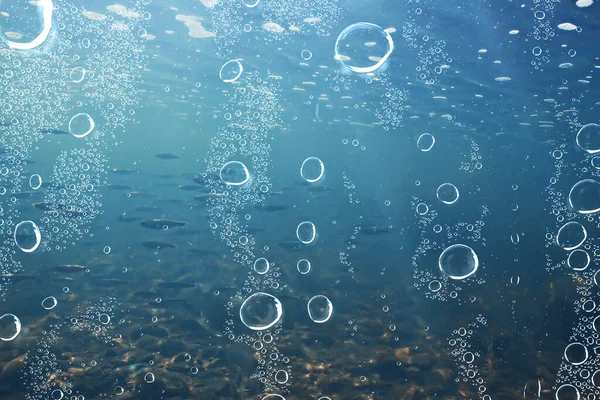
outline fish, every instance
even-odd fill
[[[160,210],[156,207],[152,206],[141,206],[134,209],[132,210],[135,212],[147,212],[158,211]]]
[[[165,282],[161,282],[157,284],[160,288],[169,289],[181,289],[197,287],[199,285],[189,283],[174,281],[169,281]]]
[[[62,209],[63,206],[62,206],[57,203],[51,202],[37,202],[39,203],[34,203],[31,205],[35,208],[45,211],[54,211]]]
[[[129,283],[130,282],[124,280],[112,278],[105,278],[103,279],[94,279],[90,281],[91,284],[104,287],[112,287],[128,285]]]
[[[142,298],[149,300],[153,300],[160,296],[157,293],[149,291],[140,291],[134,293],[134,296]]]
[[[139,172],[139,170],[126,169],[122,169],[114,168],[110,171],[112,172],[119,175],[128,175]]]
[[[161,159],[168,160],[179,159],[180,157],[171,153],[158,153],[160,154],[155,154],[155,157]]]
[[[181,227],[186,226],[186,222],[177,221],[166,219],[152,219],[150,220],[142,221],[140,226],[150,229],[160,230],[164,230],[165,228],[170,229],[176,227]]]
[[[12,197],[19,198],[24,198],[33,196],[37,194],[38,194],[42,193],[38,191],[23,191],[21,192],[14,193],[13,192]]]
[[[254,207],[256,210],[268,212],[273,212],[284,211],[288,209],[290,207],[283,205],[275,205],[263,204],[259,204]]]
[[[34,276],[30,275],[23,274],[19,274],[7,273],[8,274],[4,274],[0,275],[0,280],[5,281],[3,280],[7,280],[13,283],[17,283],[27,281],[34,281],[38,283],[43,284],[43,282]]]
[[[79,265],[73,265],[60,265],[53,267],[52,268],[53,271],[64,273],[71,273],[84,272],[87,268],[83,266]]]
[[[311,186],[307,187],[307,190],[312,193],[321,193],[330,192],[334,190],[334,189],[329,187],[323,186]]]
[[[303,245],[298,241],[286,241],[278,243],[279,245],[280,246],[287,249],[298,249]]]
[[[155,249],[157,249],[176,248],[177,246],[176,245],[165,242],[157,241],[145,241],[141,243],[144,247]]]
[[[106,187],[111,190],[131,190],[134,188],[130,186],[122,184],[110,184],[106,185]]]
[[[69,133],[65,131],[54,128],[40,128],[39,127],[38,132],[43,134],[58,135],[69,135]]]
[[[192,180],[194,183],[205,186],[213,186],[217,184],[221,184],[222,182],[220,176],[213,174],[201,174],[193,177]]]
[[[361,233],[370,234],[368,235],[377,234],[388,233],[392,230],[389,227],[384,225],[380,226],[373,224],[363,224],[365,225],[360,225],[359,228]]]
[[[137,191],[131,191],[133,192],[129,192],[125,195],[128,197],[149,198],[157,196],[154,194],[150,194]]]
[[[204,188],[200,186],[194,185],[180,185],[179,188],[180,190],[189,191],[195,191],[204,190]]]
[[[120,215],[118,219],[119,222],[132,222],[137,221],[141,219],[140,217],[133,217],[125,215]]]
[[[199,194],[195,196],[194,195],[194,200],[204,202],[206,202],[211,199],[216,199],[224,195],[223,193],[202,193],[204,194]]]

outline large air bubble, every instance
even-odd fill
[[[562,248],[567,251],[573,250],[579,247],[586,240],[587,236],[587,232],[584,226],[579,223],[580,222],[572,221],[564,224],[559,230],[556,236],[556,243]]]
[[[83,138],[90,134],[94,129],[95,125],[94,121],[90,115],[86,113],[78,113],[71,118],[68,125],[70,133],[74,136],[78,138]]]
[[[224,164],[219,173],[221,179],[225,184],[233,186],[238,186],[246,184],[250,179],[250,174],[246,166],[242,162],[236,161],[231,161]]]
[[[426,152],[430,151],[433,147],[435,143],[435,137],[429,133],[422,133],[417,140],[417,146],[422,152]]]
[[[584,344],[577,342],[573,342],[566,347],[564,351],[564,357],[567,362],[573,365],[580,365],[586,362],[589,356],[587,348]]]
[[[478,256],[469,246],[462,244],[455,244],[447,248],[440,254],[438,262],[440,271],[445,275],[452,279],[459,280],[464,279],[474,274],[477,270],[479,266]]]
[[[591,260],[590,256],[586,250],[580,249],[574,249],[569,255],[567,261],[567,265],[572,269],[576,271],[583,271],[588,267]]]
[[[0,316],[0,340],[5,341],[10,341],[14,339],[18,336],[21,331],[21,323],[19,319],[16,315],[9,313]]]
[[[304,221],[297,226],[296,233],[298,240],[304,244],[310,244],[315,240],[316,236],[316,227],[312,222],[308,221]]]
[[[590,154],[594,154],[600,152],[600,125],[594,123],[590,123],[582,127],[578,132],[576,138],[576,142],[578,146]]]
[[[24,1],[26,0],[2,0],[0,3],[0,38],[6,42],[11,49],[26,50],[36,48],[45,42],[51,30],[52,24],[52,20],[53,4],[52,0]]]
[[[436,191],[436,197],[443,203],[449,205],[453,204],[457,202],[459,198],[459,192],[457,188],[453,184],[449,183],[444,183],[438,187]]]
[[[325,170],[324,164],[319,158],[315,157],[309,157],[303,161],[301,166],[300,173],[303,179],[310,183],[314,183],[319,181],[323,177]]]
[[[570,190],[568,197],[569,206],[578,213],[583,214],[592,214],[600,211],[600,184],[598,181],[591,179],[585,179],[576,183]]]
[[[249,329],[256,330],[265,330],[270,328],[276,324],[281,320],[283,313],[282,303],[275,296],[262,292],[257,292],[248,297],[243,303],[240,308],[240,319]]]
[[[335,44],[335,54],[334,58],[341,63],[343,67],[351,71],[359,73],[373,73],[384,66],[394,49],[394,43],[389,33],[379,26],[375,24],[364,22],[359,22],[346,27],[339,35]]]
[[[41,240],[41,233],[37,225],[32,221],[28,220],[18,223],[15,227],[14,236],[14,240],[19,249],[26,253],[30,253],[36,250],[40,244]]]
[[[331,317],[333,312],[333,306],[330,300],[326,296],[322,295],[316,295],[309,300],[307,304],[308,313],[311,320],[317,323],[324,323],[328,321]]]
[[[240,77],[243,71],[243,67],[241,63],[237,60],[230,60],[224,64],[221,68],[219,73],[220,79],[224,82],[229,83],[237,81]]]

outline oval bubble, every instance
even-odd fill
[[[425,215],[428,213],[429,209],[429,207],[424,203],[418,203],[416,207],[416,211],[420,216]]]
[[[567,261],[567,265],[572,269],[576,271],[583,271],[588,267],[591,260],[590,256],[586,250],[580,249],[574,249],[569,255]]]
[[[18,223],[15,227],[14,236],[14,240],[16,244],[22,251],[26,253],[30,253],[34,251],[39,247],[41,240],[41,233],[37,225],[32,221],[29,220]]]
[[[248,297],[241,306],[239,312],[242,323],[252,330],[263,330],[268,329],[276,324],[281,320],[283,313],[282,304],[275,296],[262,292],[257,292]]]
[[[313,322],[320,323],[324,323],[328,321],[331,317],[333,312],[333,306],[330,300],[326,296],[322,295],[317,295],[308,300],[307,307],[309,316]]]
[[[261,275],[266,274],[269,270],[270,266],[269,261],[265,258],[257,258],[259,259],[255,260],[253,268],[254,268],[255,272]]]
[[[394,43],[389,33],[379,26],[375,24],[364,22],[359,22],[346,27],[339,35],[335,44],[335,53],[334,58],[341,63],[343,67],[351,71],[362,74],[369,73],[373,73],[382,67],[386,62],[394,49]]]
[[[433,147],[435,143],[435,137],[432,135],[428,133],[424,133],[419,136],[419,137],[417,141],[417,146],[422,152],[426,152],[430,151]]]
[[[229,83],[234,82],[239,79],[243,71],[243,67],[241,63],[237,60],[229,60],[222,66],[219,73],[220,79],[224,82]]]
[[[297,269],[300,273],[304,275],[309,273],[311,269],[311,264],[308,260],[304,259],[302,259],[297,262]]]
[[[50,310],[56,307],[57,305],[57,300],[55,297],[51,296],[47,297],[41,302],[42,307],[46,310]]]
[[[312,52],[308,50],[304,49],[306,50],[302,50],[301,54],[301,58],[306,61],[310,60],[312,57]]]
[[[52,391],[50,395],[51,400],[59,400],[63,399],[64,395],[63,391],[59,389],[56,389]]]
[[[576,183],[571,189],[568,196],[569,205],[572,209],[581,214],[590,214],[600,212],[600,184],[598,181],[591,179],[584,179]]]
[[[265,396],[260,400],[286,400],[285,397],[282,396],[278,394],[269,394]]]
[[[556,390],[555,395],[555,400],[580,400],[580,393],[578,389],[574,386],[570,384],[563,384]]]
[[[316,236],[316,227],[312,222],[308,221],[304,221],[297,226],[296,233],[298,240],[304,244],[310,244],[315,240]]]
[[[472,275],[477,271],[479,264],[478,257],[471,247],[463,244],[456,244],[448,247],[440,254],[438,262],[439,268],[442,273],[452,279],[459,280],[464,279]]]
[[[68,126],[70,132],[73,136],[77,138],[81,138],[85,137],[91,133],[94,129],[95,125],[94,121],[90,115],[86,113],[79,113],[74,116],[70,119]]]
[[[38,174],[33,174],[30,176],[29,183],[31,189],[36,190],[40,188],[42,184],[42,179],[40,175]]]
[[[86,71],[84,68],[80,67],[76,67],[71,70],[69,76],[71,80],[71,81],[75,83],[79,83],[83,81],[85,77]]]
[[[600,125],[594,123],[590,123],[581,127],[576,136],[576,144],[585,151],[590,154],[594,154],[600,152]]]
[[[556,236],[556,243],[562,248],[567,251],[573,250],[583,244],[587,237],[587,232],[584,226],[575,221],[571,221],[564,224],[559,230]]]
[[[284,370],[278,370],[275,374],[274,378],[277,383],[280,384],[285,384],[288,380],[288,373]]]
[[[444,183],[438,187],[436,191],[436,195],[438,199],[443,203],[448,205],[453,204],[457,202],[459,198],[459,192],[457,188],[453,184],[449,183]]]
[[[249,8],[253,8],[259,5],[260,1],[261,0],[242,0],[243,5]]]
[[[323,176],[325,171],[324,164],[319,158],[315,157],[309,157],[303,161],[301,166],[300,173],[303,179],[310,183],[314,183],[320,180]]]
[[[10,341],[16,338],[19,334],[21,330],[21,323],[19,319],[16,315],[10,313],[6,313],[0,317],[0,340],[5,341]]]
[[[600,370],[596,370],[593,374],[591,378],[591,382],[593,386],[598,387],[600,387]]]
[[[442,283],[437,280],[433,280],[429,282],[428,287],[430,291],[435,292],[439,291],[442,287]]]
[[[11,49],[24,50],[32,49],[39,46],[45,42],[52,28],[52,22],[53,4],[52,0],[41,0],[36,2],[20,1],[4,1],[0,2],[0,12],[3,16],[3,20],[0,24],[0,38],[6,42]],[[11,16],[5,19],[4,15]]]
[[[577,342],[573,342],[566,347],[564,351],[564,357],[567,362],[573,365],[580,365],[586,362],[589,356],[588,351],[586,346],[581,343]]]
[[[225,184],[233,186],[238,186],[246,184],[250,179],[250,174],[246,166],[242,162],[236,161],[231,161],[224,164],[219,173],[221,179]]]

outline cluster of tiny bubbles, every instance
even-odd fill
[[[483,169],[482,158],[480,152],[480,148],[478,144],[472,139],[470,139],[470,149],[468,153],[463,155],[464,158],[461,162],[459,169],[466,172],[472,173],[479,170]]]
[[[89,233],[89,224],[102,213],[101,195],[99,191],[99,187],[106,184],[107,166],[106,158],[102,150],[94,147],[88,147],[61,152],[55,162],[52,173],[50,186],[44,194],[44,202],[39,204],[44,212],[41,224],[44,234],[44,248],[48,251],[60,250],[73,245],[83,236]]]
[[[241,41],[251,35],[267,44],[289,39],[289,35],[302,34],[314,34],[327,37],[340,18],[342,13],[337,0],[300,1],[288,0],[262,0],[258,1],[250,0],[221,0],[209,8],[214,32],[218,57],[227,57],[238,50]],[[255,34],[260,31],[260,35]]]
[[[348,196],[349,202],[351,204],[360,204],[360,200],[356,197],[356,187],[354,183],[353,183],[351,179],[345,171],[343,171],[342,176],[345,190]]]
[[[543,66],[550,62],[550,58],[549,51],[544,43],[555,36],[555,28],[558,24],[554,17],[554,9],[559,0],[542,0],[535,1],[529,11],[531,13],[532,29],[528,35],[528,41],[531,46],[531,55],[532,53],[531,64],[535,70],[543,71]]]
[[[418,81],[427,85],[432,85],[436,83],[439,76],[449,69],[453,60],[449,55],[444,40],[435,38],[430,36],[431,31],[431,27],[425,20],[428,15],[423,10],[424,3],[419,0],[409,0],[407,4],[405,21],[402,26],[402,36],[408,49],[414,50],[417,54],[413,58],[419,61],[415,69],[415,77]]]
[[[89,331],[93,337],[106,343],[111,343],[112,336],[110,332],[115,309],[120,305],[115,298],[109,297],[98,300],[94,303],[88,303],[79,306],[74,315],[49,325],[42,333],[41,338],[36,342],[34,350],[28,351],[22,371],[21,379],[27,391],[26,400],[38,400],[71,398],[80,400],[84,398],[70,380],[71,373],[67,370],[71,364],[77,363],[77,368],[87,365],[76,362],[76,357],[71,357],[66,368],[60,354],[53,349],[54,345],[62,339],[62,335],[66,329],[73,331]],[[47,310],[50,304],[48,298],[42,304]],[[98,364],[93,360],[88,364],[92,367]]]
[[[474,321],[465,326],[462,326],[454,330],[448,340],[449,351],[455,363],[457,372],[455,380],[458,384],[465,384],[469,386],[477,392],[479,399],[486,395],[487,390],[485,381],[480,373],[477,365],[481,355],[476,349],[481,347],[479,343],[475,343],[480,334],[480,330],[487,325],[487,319],[480,314],[476,317]]]
[[[362,93],[372,95],[379,99],[376,103],[373,112],[371,107],[367,107],[370,113],[375,113],[371,117],[376,119],[376,123],[382,126],[384,130],[395,128],[402,126],[405,106],[408,98],[408,93],[406,89],[398,87],[389,79],[385,73],[380,73],[374,76],[367,74],[355,74],[337,70],[332,76],[323,78],[330,83],[330,86],[334,93],[340,96],[356,96],[356,93]],[[354,113],[358,107],[358,103],[353,109]]]
[[[565,347],[562,361],[557,373],[557,378],[552,388],[555,392],[558,399],[565,399],[572,395],[577,398],[598,398],[600,391],[600,304],[597,300],[597,296],[600,280],[597,276],[597,271],[585,270],[573,274],[573,279],[575,283],[578,297],[574,304],[577,321],[572,330],[568,343]]]
[[[486,247],[486,241],[482,234],[482,229],[485,225],[485,220],[489,213],[489,209],[485,205],[480,208],[478,219],[472,222],[461,220],[451,224],[443,223],[437,223],[440,216],[438,211],[434,209],[421,199],[413,197],[411,204],[414,210],[418,226],[421,231],[421,240],[414,253],[412,258],[414,286],[428,298],[444,301],[452,300],[461,303],[465,301],[474,302],[475,298],[464,293],[466,288],[485,283],[483,277],[474,275],[480,266],[476,253],[472,248],[470,244],[477,244],[477,248]],[[465,262],[459,266],[462,273],[444,272],[445,261],[442,257],[448,250],[459,250],[464,257],[458,257]],[[438,265],[437,269],[425,267],[427,265]]]
[[[263,76],[257,72],[249,72],[241,75],[237,80],[238,85],[226,93],[227,99],[221,107],[231,118],[225,118],[212,139],[205,158],[208,170],[200,176],[207,182],[210,192],[207,202],[210,228],[213,234],[230,248],[234,261],[248,268],[248,275],[241,287],[228,301],[225,306],[228,316],[223,329],[224,336],[233,341],[246,344],[254,351],[258,361],[256,373],[252,376],[261,382],[266,392],[287,390],[291,368],[288,358],[282,356],[276,345],[281,331],[282,308],[277,296],[288,286],[282,283],[280,270],[276,263],[266,258],[268,247],[257,249],[255,237],[247,232],[247,218],[241,213],[244,207],[262,203],[270,194],[271,182],[268,174],[270,165],[272,129],[281,125],[279,103],[279,83],[268,72]],[[237,7],[226,2],[213,8],[213,16],[227,7]],[[255,255],[260,251],[262,257]]]

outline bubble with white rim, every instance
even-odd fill
[[[316,236],[316,227],[312,222],[308,221],[304,221],[297,226],[296,233],[298,240],[304,244],[310,244],[315,240]]]
[[[591,260],[590,256],[586,250],[580,249],[574,249],[569,255],[567,259],[567,263],[568,267],[576,271],[583,271],[588,267]]]
[[[14,239],[15,243],[19,248],[22,251],[26,253],[30,253],[36,250],[39,246],[41,242],[41,233],[37,225],[33,221],[27,220],[19,223],[15,226],[14,235]]]
[[[288,382],[289,376],[288,378],[288,373],[284,370],[278,370],[275,374],[274,378],[277,383],[280,384],[284,384]]]
[[[304,275],[309,273],[311,269],[311,264],[308,260],[304,259],[302,259],[297,262],[297,269],[300,273]]]
[[[381,27],[375,24],[366,22],[359,22],[350,25],[341,32],[336,40],[334,59],[340,62],[344,68],[350,71],[363,74],[371,73],[375,72],[384,66],[394,49],[394,44],[390,35]]]
[[[50,395],[51,400],[59,400],[63,399],[64,395],[63,391],[59,389],[56,389],[52,391]]]
[[[324,175],[325,171],[324,163],[317,157],[307,157],[303,162],[301,166],[300,173],[301,177],[305,180],[310,183],[314,183],[320,181]]]
[[[258,292],[249,296],[241,305],[239,313],[240,319],[245,326],[253,330],[265,330],[270,328],[276,324],[281,320],[283,313],[282,303],[275,296],[262,292]]]
[[[71,70],[69,76],[71,80],[71,81],[75,83],[79,83],[83,81],[85,77],[86,71],[84,68],[80,67],[76,67]]]
[[[556,390],[555,395],[555,400],[580,400],[581,396],[579,391],[576,387],[571,384],[563,384]]]
[[[309,316],[313,322],[318,323],[324,323],[328,321],[331,317],[333,312],[333,306],[330,300],[326,296],[322,295],[316,295],[309,300],[307,304],[307,308]]]
[[[269,270],[270,266],[269,261],[265,258],[259,258],[255,260],[253,267],[255,272],[261,275],[262,275],[266,274]]]
[[[440,255],[438,261],[439,268],[442,273],[452,279],[457,280],[462,280],[474,274],[477,270],[479,266],[479,262],[478,257],[471,247],[463,244],[455,244],[446,248]]]
[[[71,118],[68,125],[69,131],[74,137],[79,138],[83,138],[90,134],[94,130],[95,126],[95,122],[89,114],[85,113],[78,113]]]
[[[453,204],[457,202],[459,198],[459,192],[455,185],[448,183],[443,183],[437,188],[436,193],[436,197],[443,203],[449,205]]]
[[[567,362],[573,365],[580,365],[584,363],[588,360],[589,354],[586,346],[579,342],[573,342],[566,347],[564,351],[564,357]]]
[[[260,4],[260,0],[241,0],[244,6],[245,6],[248,8],[253,8],[259,5]]]
[[[600,152],[600,125],[594,123],[590,123],[580,128],[576,136],[576,144],[585,151],[590,154],[594,154]]]
[[[35,2],[19,1],[6,1],[0,2],[0,14],[13,17],[11,18],[4,18],[0,26],[0,37],[11,49],[22,50],[29,50],[37,47],[44,43],[48,37],[52,27],[52,22],[53,4],[52,0],[40,0]]]
[[[240,77],[243,72],[243,67],[241,63],[237,60],[228,60],[221,68],[219,74],[220,79],[224,82],[229,83],[237,81]]]
[[[31,189],[36,190],[40,188],[42,184],[42,177],[38,174],[33,174],[30,176],[29,183]]]
[[[56,307],[57,305],[57,300],[55,297],[51,296],[47,297],[41,302],[42,307],[46,310],[50,310]]]
[[[308,50],[304,49],[306,50],[302,50],[301,54],[301,58],[306,61],[310,60],[312,57],[312,52],[309,50]]]
[[[426,152],[430,151],[433,147],[435,143],[435,137],[429,133],[422,133],[417,140],[417,146],[422,152]]]
[[[9,341],[13,340],[18,336],[21,331],[21,323],[19,319],[16,315],[10,313],[6,313],[0,317],[0,340],[5,341]]]
[[[556,236],[556,242],[558,246],[567,251],[573,250],[577,248],[583,244],[587,237],[587,231],[583,225],[576,221],[571,221],[564,224],[559,230]]]
[[[568,197],[569,206],[578,213],[583,214],[590,214],[600,212],[600,183],[593,179],[583,179],[574,184],[572,188],[570,189]]]
[[[429,209],[429,207],[424,203],[418,203],[416,207],[416,211],[420,216],[425,215],[428,213]]]
[[[265,396],[260,400],[286,400],[285,397],[282,396],[278,394],[269,394]]]
[[[246,166],[242,162],[236,161],[228,161],[220,170],[219,175],[222,181],[226,184],[232,186],[238,186],[243,185],[249,182],[250,178],[250,174]]]

